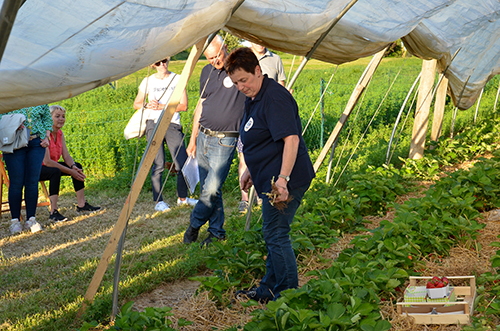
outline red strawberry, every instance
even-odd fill
[[[442,280],[437,276],[434,276],[432,279],[433,283],[435,283],[435,284],[440,281]]]
[[[433,282],[430,281],[428,282],[426,287],[429,288],[435,288],[435,286]]]
[[[445,286],[443,282],[441,281],[439,281],[435,287],[438,288],[443,288]]]
[[[449,281],[447,277],[442,277],[442,280],[445,286],[449,284]]]

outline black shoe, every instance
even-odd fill
[[[49,216],[49,220],[55,222],[63,222],[68,220],[68,218],[60,214],[57,209]]]
[[[257,287],[254,287],[249,290],[238,290],[235,295],[236,299],[241,300],[248,299],[257,301],[261,303],[266,303],[271,299],[263,297],[262,297],[257,294]]]
[[[199,229],[200,228],[196,229],[190,225],[189,226],[185,233],[184,234],[183,242],[186,244],[189,244],[196,241],[198,237]]]
[[[218,240],[216,241],[225,240],[225,237],[218,237],[214,235],[210,232],[208,232],[209,234],[207,238],[201,243],[201,248],[207,246],[213,242],[213,240]]]
[[[97,206],[93,206],[91,205],[87,202],[84,203],[86,204],[82,207],[76,206],[76,210],[77,212],[90,211],[97,211],[101,209],[101,207]]]

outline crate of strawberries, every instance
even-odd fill
[[[427,282],[426,288],[427,290],[427,294],[430,299],[434,299],[447,297],[449,294],[449,281],[447,277],[442,277],[434,276],[431,280]]]

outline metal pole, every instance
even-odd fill
[[[450,133],[450,138],[453,139],[454,131],[455,120],[456,120],[458,106],[456,106],[454,110],[454,114],[453,115],[451,128]]]
[[[332,146],[331,152],[329,160],[327,172],[326,183],[329,184],[330,182],[331,167],[332,165],[333,157],[337,144],[338,140],[338,136],[337,138]]]
[[[338,16],[334,19],[329,27],[320,37],[315,43],[311,50],[308,52],[295,73],[293,77],[288,84],[287,89],[290,90],[293,86],[296,80],[303,69],[317,48],[328,34],[338,22],[351,8],[358,0],[351,0],[349,4],[340,12]]]
[[[123,249],[128,223],[127,221],[124,229],[119,241],[117,248],[117,253],[115,263],[115,267],[113,279],[112,307],[111,320],[114,320],[116,315],[118,314],[118,307],[119,285],[119,278],[120,274],[122,257]]]
[[[452,120],[452,124],[450,132],[450,138],[453,139],[454,135],[454,127],[457,113],[458,107],[458,106],[460,103],[465,89],[470,78],[472,74],[468,76],[468,77],[464,84],[464,86],[459,96],[459,98],[457,102],[457,106],[455,107],[454,114]]]
[[[1,61],[12,29],[15,19],[20,8],[25,0],[4,0],[0,13],[0,63]]]
[[[390,151],[391,147],[397,126],[398,125],[403,111],[406,105],[409,98],[421,76],[421,71],[415,80],[408,93],[399,112],[395,122],[389,143],[386,155],[386,163],[388,166]]]
[[[500,92],[500,79],[499,81],[499,85],[496,96],[494,107],[494,114],[496,111],[496,107],[498,100]]]
[[[255,198],[255,188],[256,187],[252,186],[249,191],[248,198],[248,206],[246,218],[245,231],[247,231],[250,229],[251,219],[251,208],[253,205]]]
[[[320,144],[321,148],[323,146],[324,124],[324,96],[323,98],[324,92],[324,83],[325,81],[321,78],[320,98],[320,102],[321,108],[320,106],[321,116],[321,125],[320,140]]]
[[[474,125],[476,122],[478,111],[480,104],[482,96],[484,91],[484,86],[483,89],[482,89],[478,100],[476,109],[474,117],[474,123],[473,121]]]

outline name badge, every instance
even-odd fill
[[[254,123],[254,121],[252,117],[251,116],[245,125],[244,130],[246,132],[251,129]]]

